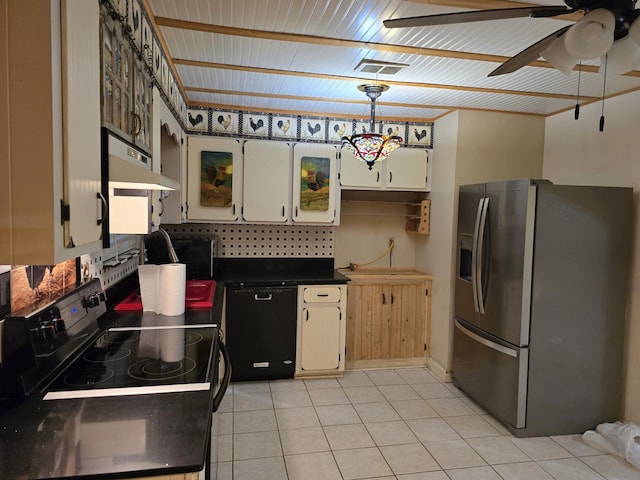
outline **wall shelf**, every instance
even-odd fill
[[[430,205],[431,201],[428,199],[424,199],[419,203],[415,203],[407,206],[407,214],[406,231],[422,234],[430,234]]]

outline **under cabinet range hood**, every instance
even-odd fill
[[[110,247],[110,234],[149,234],[152,229],[152,213],[151,190],[179,190],[180,184],[172,179],[153,171],[152,157],[115,135],[106,128],[102,128],[101,136],[102,152],[102,193],[106,201],[102,234],[104,248]]]
[[[153,171],[151,157],[120,139],[105,129],[106,135],[108,170],[108,182],[109,188],[147,190],[179,190],[179,183],[172,179]]]

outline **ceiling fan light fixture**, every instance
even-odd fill
[[[618,75],[626,73],[637,67],[640,63],[640,46],[628,35],[616,41],[606,55],[607,59],[603,56],[601,59],[600,73],[604,73],[603,65],[607,62],[607,75]]]
[[[579,59],[586,60],[600,57],[606,53],[612,46],[614,42],[615,18],[614,14],[609,10],[602,8],[592,10],[588,13],[567,31],[564,36],[565,46],[569,54]]]
[[[563,37],[559,37],[546,49],[540,54],[544,59],[554,67],[568,76],[577,62],[577,58],[572,56],[566,49],[564,39]]]
[[[389,85],[379,84],[363,84],[358,86],[358,89],[366,94],[370,98],[371,102],[370,127],[368,133],[356,134],[342,137],[342,141],[343,147],[347,148],[353,152],[357,158],[368,165],[369,170],[372,170],[374,164],[384,160],[392,151],[401,146],[403,140],[400,136],[390,135],[389,136],[375,133],[375,106],[377,98],[385,91],[389,89]]]

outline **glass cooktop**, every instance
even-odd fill
[[[59,376],[49,388],[45,399],[78,398],[97,396],[120,395],[209,389],[211,378],[210,368],[219,329],[214,325],[154,325],[148,326],[117,328],[108,330]]]

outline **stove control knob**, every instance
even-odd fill
[[[42,339],[46,341],[53,341],[57,335],[53,324],[48,322],[40,325],[39,329],[39,333]]]
[[[60,334],[58,333],[63,333],[67,330],[66,329],[65,323],[63,319],[58,317],[59,318],[54,318],[52,321],[55,333]]]
[[[99,305],[101,301],[105,300],[104,299],[104,294],[100,292],[97,292],[92,294],[87,297],[83,298],[82,303],[85,308],[93,308]]]

